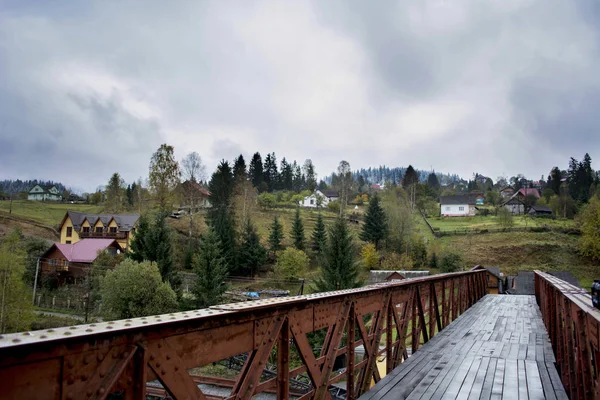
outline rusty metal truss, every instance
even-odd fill
[[[600,311],[593,307],[591,297],[585,290],[570,284],[546,273],[535,271],[535,290],[537,302],[541,310],[543,319],[549,334],[552,345],[556,358],[557,367],[564,387],[570,399],[600,399],[600,341],[599,337],[600,327]]]
[[[179,399],[249,399],[259,393],[272,393],[275,398],[330,399],[332,388],[344,387],[347,399],[355,399],[408,357],[408,349],[413,352],[486,294],[486,271],[469,271],[401,281],[388,282],[355,289],[223,305],[200,310],[0,336],[0,377],[3,399],[102,399],[107,398],[144,399],[148,396]],[[209,365],[244,354],[243,365],[235,378],[211,375]],[[220,397],[206,392],[207,387],[226,388],[227,394]],[[307,390],[302,391],[289,382],[297,382],[301,376],[307,377]],[[335,369],[336,359],[345,355],[344,368]],[[277,365],[273,374],[265,375],[266,365]],[[376,362],[384,359],[386,368],[381,373]],[[321,332],[321,342],[315,339]]]

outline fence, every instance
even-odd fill
[[[592,307],[591,296],[586,291],[546,273],[535,271],[535,291],[537,302],[541,310],[543,319],[550,337],[557,362],[557,368],[560,374],[562,382],[571,399],[600,399],[600,346],[599,342],[600,324],[600,311]]]
[[[339,389],[335,384],[344,380],[346,397],[353,400],[382,378],[376,365],[378,357],[385,355],[385,370],[387,374],[408,357],[408,347],[415,351],[485,294],[486,288],[486,271],[469,271],[379,284],[362,288],[217,306],[200,310],[49,330],[0,336],[0,375],[4,399],[54,399],[105,398],[114,392],[126,399],[145,399],[147,395],[185,399],[220,398],[202,392],[208,387],[226,387],[226,398],[249,399],[260,393],[274,393],[279,400],[291,397],[322,399]],[[214,363],[240,355],[244,363],[234,377],[215,376],[214,369],[223,365]],[[309,376],[308,392],[297,393],[293,382],[301,375]],[[344,368],[333,370],[339,355],[347,355]],[[270,377],[264,372],[271,359],[276,374]],[[358,362],[355,354],[364,348],[364,357]]]

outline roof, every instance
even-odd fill
[[[500,270],[498,266],[491,266],[485,267],[481,265],[477,265],[470,270],[472,271],[481,270],[485,269],[486,270],[495,276],[499,278],[501,278],[500,274]]]
[[[443,196],[440,197],[440,205],[451,205],[470,204],[474,205],[477,195],[471,194],[461,194],[463,195]]]
[[[118,226],[119,231],[130,231],[138,220],[140,216],[139,214],[88,214],[69,210],[61,222],[61,226],[68,215],[71,220],[75,230],[80,230],[81,225],[85,219],[93,226],[99,220],[106,226],[113,217]]]
[[[322,192],[324,196],[329,198],[330,197],[339,197],[339,195],[338,191],[332,190],[323,190]]]
[[[578,287],[581,287],[577,278],[569,271],[549,271],[548,273],[560,279]]]
[[[534,271],[519,271],[515,279],[515,286],[513,294],[524,295],[535,295]]]
[[[503,206],[507,204],[513,205],[514,204],[525,204],[520,199],[515,196],[513,196],[503,203],[502,204]]]
[[[507,191],[511,191],[514,192],[514,188],[510,186],[506,187],[499,191],[502,192]]]
[[[534,205],[533,207],[532,205],[530,210],[533,210],[534,212],[545,213],[552,213],[552,211],[549,207],[537,205]]]
[[[524,197],[531,195],[535,196],[536,198],[540,198],[540,194],[538,189],[536,188],[522,188],[514,195],[520,195]]]
[[[64,244],[56,243],[51,246],[49,250],[47,250],[44,256],[53,248],[57,248],[69,262],[92,263],[97,258],[98,252],[102,251],[115,244],[120,248],[121,247],[115,239],[84,239],[72,244]]]
[[[184,181],[181,185],[184,189],[185,190],[195,190],[201,195],[206,197],[210,196],[210,192],[203,186],[197,182],[189,180]]]
[[[518,271],[518,275],[514,278],[515,282],[515,288],[509,291],[510,294],[527,295],[535,295],[535,280],[533,271]],[[554,276],[578,287],[581,287],[576,277],[569,271],[548,271],[548,273]]]

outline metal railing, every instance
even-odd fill
[[[593,308],[591,297],[586,291],[549,274],[535,270],[535,291],[537,302],[541,310],[543,320],[548,331],[556,359],[557,368],[566,391],[571,399],[600,399],[600,347],[599,343],[600,323],[600,310]]]
[[[216,394],[203,393],[207,386],[225,388],[227,394],[220,398],[248,399],[259,393],[274,393],[279,400],[295,396],[299,398],[328,398],[330,387],[344,385],[347,398],[355,399],[383,376],[377,367],[377,359],[385,356],[385,374],[404,361],[422,345],[486,294],[486,270],[437,275],[401,281],[387,282],[356,289],[221,305],[199,310],[109,322],[0,336],[0,381],[2,385],[2,399],[59,399],[104,398],[117,391],[125,399],[145,399],[147,395],[180,399],[198,399],[219,398]],[[244,354],[244,365],[234,378],[215,373],[218,361]],[[310,383],[309,391],[301,390],[293,382],[307,375]],[[333,371],[340,354],[347,357],[344,367]],[[275,374],[264,374],[268,365],[275,365]],[[364,350],[364,356],[358,356],[359,350]]]

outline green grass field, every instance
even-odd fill
[[[486,229],[493,230],[502,228],[499,222],[498,217],[494,216],[476,216],[472,217],[438,217],[428,218],[428,221],[434,229],[439,229],[440,232],[448,232],[466,230],[479,230]],[[526,216],[513,216],[513,227],[517,228],[534,227],[565,228],[574,228],[575,224],[573,220],[567,220],[543,218],[537,218]]]
[[[54,227],[60,223],[66,212],[68,210],[90,213],[98,213],[102,212],[103,207],[86,204],[74,204],[46,202],[22,200],[14,200],[12,203],[12,216],[25,218],[49,226]],[[10,201],[3,199],[0,203],[0,212],[9,213]]]
[[[594,279],[598,279],[600,268],[600,264],[580,256],[577,250],[580,236],[550,232],[535,233],[531,232],[503,232],[480,235],[469,235],[447,236],[437,239],[444,248],[456,251],[463,255],[466,265],[471,266],[478,264],[489,266],[499,266],[501,272],[514,276],[518,270],[570,271],[579,279],[581,286],[589,290]]]

